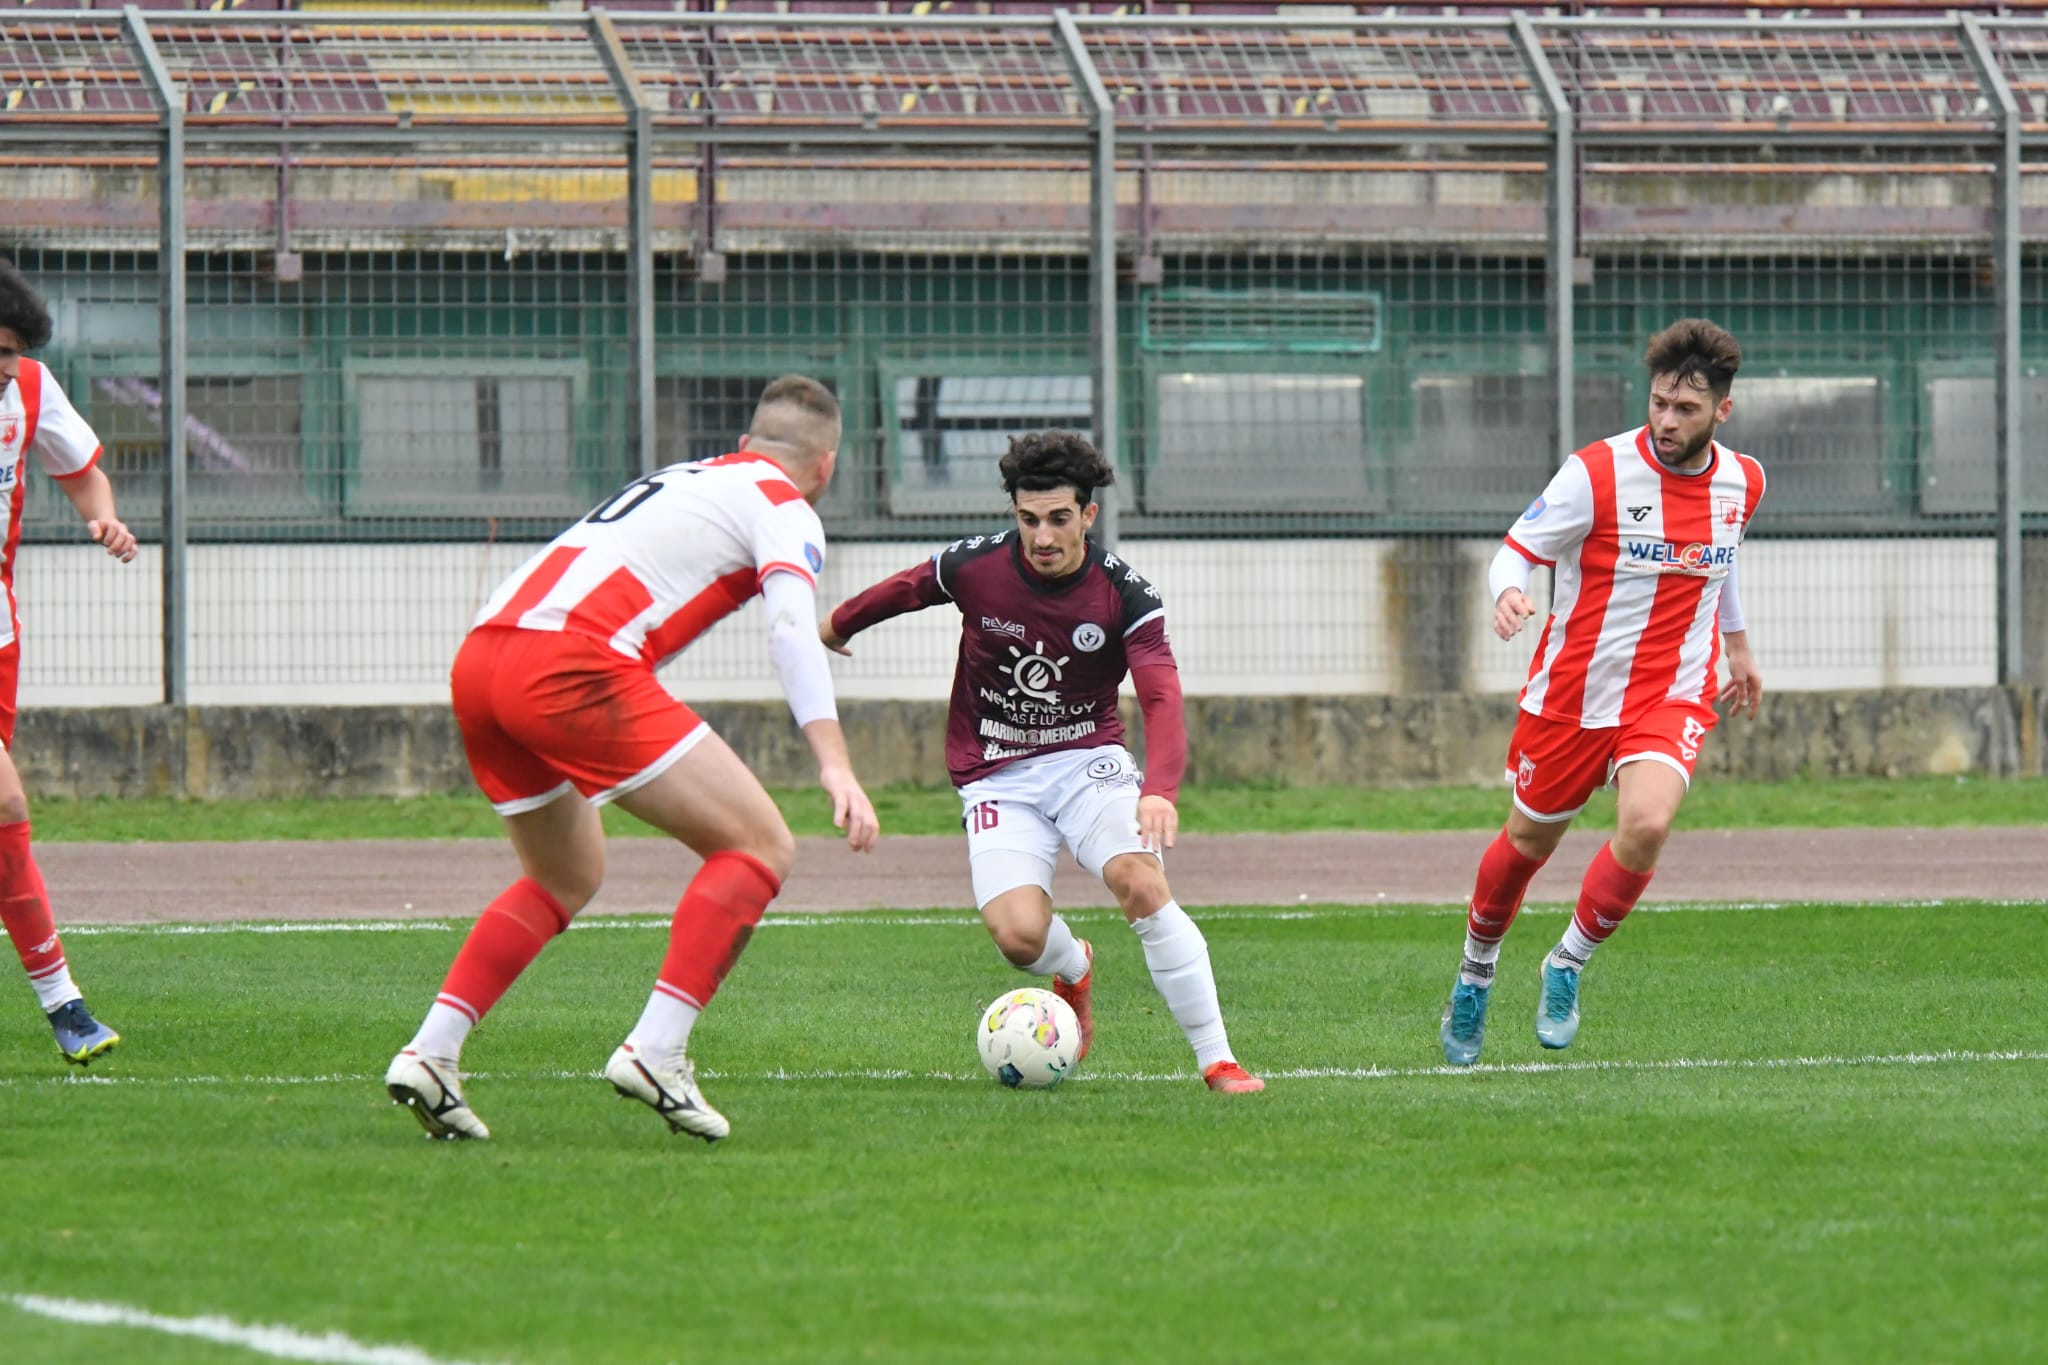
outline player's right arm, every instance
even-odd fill
[[[945,575],[957,567],[957,552],[964,542],[957,542],[927,560],[884,579],[841,603],[819,626],[818,634],[826,648],[849,657],[848,642],[858,633],[894,617],[954,600]]]
[[[1535,566],[1549,567],[1584,540],[1593,523],[1593,498],[1590,477],[1580,456],[1571,455],[1509,533],[1489,568],[1488,591],[1494,606],[1494,630],[1500,639],[1511,640],[1538,610],[1527,595]]]

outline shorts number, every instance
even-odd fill
[[[999,822],[998,804],[993,801],[985,801],[970,808],[968,818],[970,832],[983,833],[995,829]]]
[[[652,478],[644,478],[624,487],[591,512],[586,519],[587,523],[608,524],[619,521],[657,494],[665,485]]]

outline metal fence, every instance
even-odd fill
[[[794,369],[830,382],[848,414],[840,477],[822,507],[835,543],[823,590],[835,598],[1005,514],[993,467],[1010,433],[1050,424],[1090,430],[1121,471],[1102,527],[1164,590],[1192,692],[1510,689],[1527,656],[1486,636],[1482,569],[1501,531],[1570,448],[1641,422],[1647,336],[1679,315],[1713,316],[1745,346],[1729,439],[1771,472],[1744,590],[1766,673],[1782,686],[2024,682],[2042,669],[2048,600],[2035,534],[2048,525],[2048,457],[2020,431],[2048,418],[2042,145],[2048,145],[2048,23],[2027,18],[1483,13],[1364,17],[1258,4],[1146,16],[1037,4],[838,6],[730,2],[713,14],[626,3],[596,10],[0,9],[0,142],[10,170],[0,244],[54,301],[59,333],[45,358],[103,437],[120,499],[154,561],[120,570],[83,546],[62,498],[34,488],[20,572],[28,700],[401,700],[444,696],[446,664],[480,597],[536,544],[639,469],[729,449],[765,380]],[[841,678],[848,695],[943,695],[952,635],[937,614],[869,639]],[[675,684],[697,697],[773,694],[750,631],[727,629],[679,663]]]

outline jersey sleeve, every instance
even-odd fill
[[[45,366],[37,365],[40,372],[40,411],[35,431],[33,449],[39,463],[45,472],[60,480],[80,476],[94,466],[101,454],[101,445],[94,431],[73,406],[55,377]]]
[[[932,559],[938,590],[946,600],[957,601],[961,574],[967,564],[981,557],[1001,550],[1008,545],[1012,532],[1007,530],[993,535],[976,535],[954,541],[936,553]]]
[[[1540,495],[1532,502],[1506,536],[1504,542],[1531,563],[1553,567],[1562,554],[1584,540],[1592,528],[1594,516],[1593,494],[1590,476],[1580,456],[1572,455],[1558,471]]]
[[[1121,603],[1123,640],[1127,665],[1133,672],[1141,666],[1154,665],[1177,667],[1167,635],[1163,600],[1158,589],[1115,555],[1105,553],[1101,563],[1117,591]]]
[[[821,521],[812,505],[800,497],[790,497],[773,503],[757,515],[753,524],[753,547],[757,572],[762,580],[775,573],[792,573],[816,587],[818,574],[822,571],[825,555],[825,536]]]

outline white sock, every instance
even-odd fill
[[[452,1062],[459,1060],[461,1049],[475,1022],[471,1015],[438,999],[430,1008],[424,1021],[408,1048],[423,1056]]]
[[[1575,917],[1568,923],[1565,933],[1550,959],[1553,965],[1574,970],[1582,970],[1594,951],[1600,944],[1584,935]]]
[[[1043,953],[1023,970],[1035,975],[1056,975],[1070,984],[1077,982],[1090,971],[1087,956],[1080,942],[1060,915],[1054,914],[1051,919]]]
[[[688,1040],[694,1024],[701,1013],[701,1008],[658,986],[651,994],[643,1013],[626,1040],[638,1052],[657,1061],[670,1062],[682,1059],[686,1054]]]
[[[1152,915],[1134,922],[1154,984],[1195,1052],[1198,1068],[1205,1071],[1217,1062],[1232,1059],[1205,939],[1198,927],[1176,902],[1170,901]]]
[[[74,984],[66,962],[60,961],[55,967],[46,971],[42,975],[30,977],[30,983],[35,991],[41,1007],[46,1015],[71,1001],[82,998],[82,993]]]
[[[1468,930],[1459,975],[1460,982],[1488,988],[1493,981],[1502,941],[1486,942],[1473,938]]]

